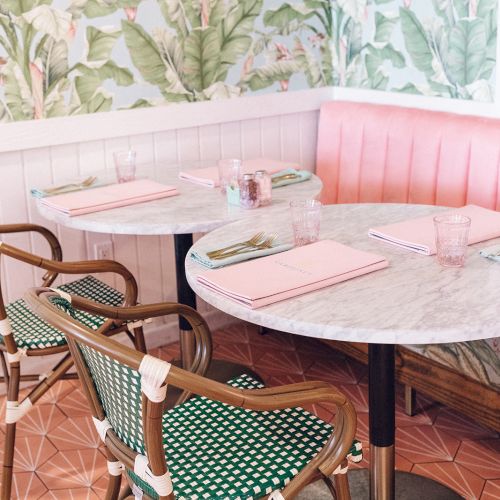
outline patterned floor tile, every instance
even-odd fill
[[[453,461],[460,444],[458,439],[430,425],[417,426],[398,428],[396,434],[397,452],[415,464],[436,461]]]
[[[273,330],[261,335],[257,329],[249,329],[249,341],[253,346],[257,346],[259,349],[266,350],[275,350],[279,352],[284,351],[295,351],[295,346],[292,335],[287,333],[279,332]]]
[[[71,392],[75,389],[74,381],[70,380],[62,380],[55,383],[47,392],[36,404],[55,404],[61,400]]]
[[[18,421],[16,436],[20,437],[36,435],[46,435],[49,431],[62,423],[67,418],[54,404],[35,404],[27,414]]]
[[[357,412],[368,412],[368,384],[358,383],[360,384],[344,384],[338,385],[339,390],[345,394],[349,398],[353,404]]]
[[[226,344],[224,343],[235,344],[237,343],[242,344],[248,344],[250,340],[249,339],[249,332],[248,328],[243,325],[233,325],[222,330],[218,330],[212,333],[213,341],[219,344]]]
[[[463,441],[458,451],[455,461],[470,470],[474,472],[484,479],[500,479],[500,439],[491,439],[493,440],[471,441]]]
[[[107,469],[105,457],[99,450],[92,450],[78,450],[60,451],[38,469],[37,474],[47,487],[51,490],[89,488],[105,473]]]
[[[90,412],[86,398],[82,389],[78,388],[57,403],[57,407],[66,415],[71,418],[85,416],[90,416]]]
[[[310,368],[305,371],[306,378],[309,380],[317,379],[329,382],[334,385],[349,384],[357,384],[361,375],[357,366],[341,358],[334,358],[332,359],[320,359],[315,361]]]
[[[241,364],[245,366],[252,366],[252,359],[251,350],[249,345],[240,343],[234,344],[224,343],[226,344],[216,344],[214,351],[214,358],[219,359],[236,362]]]
[[[462,439],[479,440],[485,439],[498,438],[499,434],[492,430],[480,425],[469,418],[450,408],[443,407],[440,411],[435,421],[435,426],[444,430],[453,435],[459,435]]]
[[[276,374],[276,375],[289,373],[294,374],[301,374],[305,371],[301,362],[304,362],[303,358],[299,358],[295,351],[291,351],[285,350],[281,352],[274,350],[265,350],[251,346],[253,366],[258,370],[261,370],[269,374]]]
[[[48,437],[58,450],[64,451],[65,450],[90,449],[96,449],[101,446],[101,442],[94,425],[91,417],[75,417],[66,419],[62,424],[49,432]]]
[[[34,472],[21,472],[19,473],[14,473],[12,489],[11,500],[30,500],[37,499],[47,491],[46,487]]]
[[[104,497],[100,497],[96,492],[89,488],[78,488],[76,489],[70,489],[52,490],[48,491],[40,497],[40,500],[98,500]]]
[[[431,478],[447,486],[461,495],[467,500],[474,500],[479,499],[485,483],[483,479],[467,469],[453,462],[435,462],[437,463],[417,464],[413,467],[412,472]]]
[[[481,500],[498,500],[500,497],[500,480],[495,480],[493,481],[486,481],[481,497]]]

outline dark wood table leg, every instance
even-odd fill
[[[174,239],[175,256],[176,264],[177,292],[178,302],[187,305],[196,309],[196,295],[189,285],[187,281],[185,270],[185,260],[189,250],[193,243],[193,234],[175,234]],[[220,360],[212,360],[206,376],[211,379],[224,382],[246,373],[261,381],[261,379],[258,375],[247,367],[243,365]],[[182,318],[179,318],[181,360],[181,366],[185,368],[191,366],[194,356],[194,352],[195,346],[191,328],[188,322]]]
[[[394,448],[395,436],[395,348],[393,344],[369,344],[369,418],[370,440],[370,498],[374,500],[393,500],[395,496],[395,452]]]

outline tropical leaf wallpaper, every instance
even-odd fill
[[[332,85],[356,87],[465,99],[492,101],[496,60],[497,0],[309,0],[284,2],[280,0],[0,0],[0,121],[19,121],[173,103],[230,98],[247,93],[271,92]]]

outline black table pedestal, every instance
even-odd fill
[[[185,260],[189,250],[193,244],[193,234],[174,234],[174,241],[176,268],[177,292],[178,302],[196,309],[196,295],[187,282],[185,270]],[[244,373],[248,374],[260,381],[260,377],[246,366],[226,361],[218,360],[212,360],[206,375],[209,378],[221,382],[225,382]],[[179,318],[181,361],[181,365],[184,369],[188,369],[191,365],[194,358],[195,340],[189,323],[183,318]]]

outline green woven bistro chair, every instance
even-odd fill
[[[271,498],[276,500],[293,498],[301,489],[314,480],[324,479],[335,498],[350,499],[347,477],[348,462],[361,460],[361,445],[355,440],[356,414],[350,400],[325,382],[308,382],[267,389],[247,374],[223,384],[181,369],[169,363],[126,347],[99,335],[75,320],[78,310],[127,320],[176,314],[183,316],[192,326],[194,334],[201,337],[208,334],[208,325],[196,311],[184,305],[168,303],[121,308],[103,306],[79,297],[68,297],[48,289],[32,289],[24,296],[32,309],[45,320],[65,333],[80,377],[84,384],[96,427],[107,448],[109,477],[107,499],[117,498],[122,474],[126,476],[136,498],[169,499],[234,499]],[[319,402],[328,402],[337,406],[335,426],[329,425],[300,407]],[[165,412],[163,402],[173,386],[182,389],[181,403]]]
[[[10,499],[12,484],[12,476],[15,445],[16,424],[47,391],[59,380],[65,378],[76,378],[76,373],[67,373],[73,363],[64,334],[31,312],[21,298],[9,304],[4,303],[1,286],[0,288],[0,360],[4,374],[3,379],[7,386],[6,420],[6,431],[4,447],[1,496],[2,500]],[[109,261],[62,262],[62,251],[56,236],[44,227],[30,224],[13,224],[0,226],[0,234],[27,232],[38,233],[46,239],[51,249],[52,259],[45,259],[4,243],[0,242],[0,256],[7,256],[21,262],[44,269],[46,273],[42,279],[44,286],[50,286],[59,274],[116,273],[125,281],[125,295],[93,276],[89,275],[59,287],[61,293],[75,294],[92,299],[98,302],[115,306],[134,305],[137,300],[137,287],[134,277],[125,267],[118,263]],[[111,320],[101,316],[79,311],[75,315],[76,320],[91,330],[98,330],[108,336],[125,331],[133,342],[136,348],[144,352],[146,351],[141,323],[126,323],[120,320]],[[21,358],[28,356],[44,356],[63,352],[67,353],[47,374],[21,375]],[[19,401],[19,386],[22,381],[37,382],[26,397]]]

